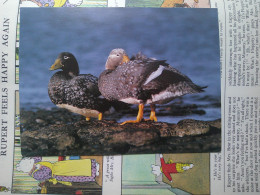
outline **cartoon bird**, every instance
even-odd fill
[[[90,74],[79,74],[79,68],[78,63],[74,55],[68,52],[61,52],[55,62],[50,69],[51,70],[61,69],[63,71],[56,72],[51,78],[48,85],[48,91],[51,101],[59,107],[67,109],[72,112],[85,116],[86,120],[90,120],[90,117],[96,117],[100,120],[102,120],[103,112],[108,111],[111,106],[108,100],[102,98],[98,88],[98,78]]]
[[[158,60],[147,57],[138,53],[131,61],[124,50],[120,48],[118,48],[111,51],[106,62],[105,69],[107,69],[100,74],[98,84],[101,94],[109,100],[118,100],[126,103],[139,105],[139,111],[136,120],[131,120],[123,122],[122,125],[128,123],[136,123],[142,121],[143,117],[144,104],[150,104],[151,108],[150,121],[157,121],[155,110],[155,104],[164,104],[169,102],[175,98],[188,94],[199,93],[204,91],[203,88],[195,84],[186,76],[171,66],[164,60]]]

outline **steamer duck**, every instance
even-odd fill
[[[139,110],[136,120],[132,120],[123,122],[122,125],[128,123],[136,123],[143,120],[143,110],[145,104],[150,104],[151,108],[150,121],[157,121],[155,110],[155,104],[164,104],[173,100],[174,98],[182,96],[186,94],[191,94],[203,92],[205,87],[201,87],[193,83],[188,77],[169,65],[165,60],[159,60],[148,58],[140,53],[130,59],[129,58],[124,50],[120,48],[118,48],[111,51],[106,62],[105,69],[99,77],[98,85],[101,93],[105,98],[111,101],[116,100],[131,104],[139,104]]]

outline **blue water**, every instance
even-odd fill
[[[218,28],[217,9],[149,8],[22,8],[20,22],[21,22],[20,35],[20,100],[21,108],[29,109],[38,107],[49,109],[56,106],[50,100],[48,96],[48,81],[54,72],[49,71],[49,67],[53,64],[58,54],[63,51],[69,51],[75,55],[79,63],[81,74],[88,73],[98,76],[103,71],[108,54],[114,48],[124,48],[130,56],[140,51],[150,57],[154,57],[158,59],[165,59],[174,67],[191,78],[194,83],[203,86],[208,86],[206,92],[196,95],[185,95],[184,100],[185,104],[194,103],[202,106],[206,106],[206,114],[202,116],[194,116],[191,118],[201,118],[210,120],[220,118],[220,107],[209,106],[212,104],[220,101],[220,73],[219,50]],[[163,117],[159,119],[165,121],[169,121],[168,117]]]

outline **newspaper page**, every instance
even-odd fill
[[[219,11],[219,21],[220,37],[221,55],[222,77],[222,87],[223,101],[222,108],[223,114],[222,122],[224,126],[222,136],[222,152],[219,154],[211,154],[211,190],[212,194],[259,194],[259,169],[260,155],[259,148],[260,142],[259,99],[260,95],[259,80],[260,76],[259,71],[259,20],[260,2],[256,0],[240,1],[217,1],[211,0],[212,7],[217,7]]]
[[[189,158],[193,158],[195,167],[189,171],[195,171],[196,164],[200,164],[202,172],[209,164],[209,154],[189,154],[161,155],[157,154],[151,155],[118,156],[92,157],[79,157],[83,159],[93,158],[103,166],[100,170],[101,178],[96,178],[95,185],[86,187],[88,191],[91,187],[95,192],[105,194],[192,194],[240,194],[259,193],[259,161],[260,155],[259,148],[260,142],[259,129],[260,125],[259,118],[259,93],[259,12],[260,4],[257,0],[235,1],[218,1],[210,0],[210,7],[219,9],[219,25],[221,64],[222,104],[222,152],[210,154],[210,173],[205,172],[197,173],[197,177],[201,182],[200,175],[210,175],[207,180],[210,184],[208,193],[193,192],[188,188],[189,184],[180,184],[174,189],[170,186],[171,182],[163,175],[156,176],[156,185],[152,182],[147,183],[152,178],[145,178],[148,174],[137,175],[138,179],[135,186],[129,184],[129,178],[135,179],[131,173],[135,171],[141,173],[144,169],[151,173],[151,165],[161,165],[162,160],[181,159],[189,163]],[[1,130],[0,181],[0,193],[44,193],[44,184],[39,182],[27,175],[17,171],[15,166],[23,159],[20,152],[19,127],[19,63],[18,59],[19,45],[19,31],[16,30],[19,25],[18,15],[19,11],[19,1],[2,0],[0,8],[1,56],[1,83],[0,88],[1,92],[0,99],[1,105],[0,126]],[[163,1],[142,1],[126,0],[125,6],[147,6],[155,7],[184,4],[184,1],[177,2]],[[74,5],[85,7],[92,6],[103,6],[112,5],[122,7],[121,1],[112,1],[77,1]],[[53,162],[69,159],[74,159],[78,157],[43,157],[42,161]],[[26,6],[43,6],[42,1],[21,1]],[[185,6],[194,7],[199,7],[198,1],[185,1]],[[175,181],[184,177],[190,177],[190,175],[178,174]],[[85,190],[81,188],[77,193],[84,194]],[[204,164],[199,160],[204,158]],[[200,187],[202,183],[195,183]],[[144,188],[148,191],[139,190]]]

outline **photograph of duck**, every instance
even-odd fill
[[[79,75],[79,69],[77,61],[73,54],[66,52],[61,52],[55,62],[51,67],[50,70],[55,70],[60,69],[63,71],[56,72],[51,78],[49,82],[48,89],[48,93],[51,100],[54,104],[61,108],[65,108],[72,112],[85,116],[87,121],[89,121],[91,117],[95,117],[99,119],[97,120],[102,120],[102,113],[109,110],[110,106],[109,101],[103,98],[100,98],[101,95],[98,88],[98,78],[90,74],[85,74]]]
[[[131,120],[123,122],[122,125],[128,123],[137,123],[142,121],[143,117],[144,104],[150,104],[151,108],[150,121],[158,121],[155,112],[155,104],[165,104],[176,98],[187,94],[191,94],[203,92],[205,87],[201,87],[195,84],[186,76],[171,66],[164,60],[157,60],[148,58],[140,53],[131,60],[131,62],[124,49],[120,48],[111,50],[105,65],[106,70],[99,75],[99,90],[106,99],[111,100],[116,100],[131,104],[139,104],[139,110],[136,120]]]
[[[217,152],[221,150],[221,87],[218,18],[217,9],[156,8],[63,8],[59,9],[51,8],[42,9],[30,8],[21,8],[20,15],[19,74],[19,93],[21,120],[21,148],[23,156],[92,155],[137,154],[152,153],[186,153]]]
[[[79,74],[79,68],[78,63],[75,57],[72,53],[68,52],[61,52],[58,56],[54,63],[50,68],[51,72],[55,70],[60,69],[61,71],[56,72],[51,78],[48,85],[48,93],[51,101],[60,108],[65,108],[71,112],[79,114],[86,117],[86,120],[89,121],[93,117],[102,120],[103,114],[105,112],[112,108],[118,109],[123,108],[128,106],[117,101],[110,101],[102,97],[100,92],[98,88],[98,78],[90,74]]]

